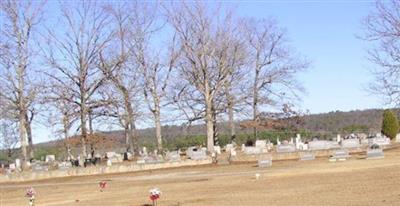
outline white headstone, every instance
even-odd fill
[[[11,170],[15,170],[16,168],[16,167],[15,163],[11,163],[9,166],[9,167]]]
[[[278,137],[277,139],[277,145],[280,145],[281,143]]]
[[[244,152],[246,147],[245,144],[242,144],[241,149],[242,152]]]
[[[237,154],[235,150],[233,148],[230,152],[231,156],[235,157]]]
[[[227,144],[225,147],[225,151],[230,152],[228,151],[232,151],[230,150],[234,148],[233,144]]]
[[[217,154],[221,154],[221,147],[219,146],[214,146],[214,150]]]
[[[266,140],[256,140],[255,145],[255,147],[262,148],[266,148],[267,143]]]
[[[45,162],[50,162],[55,161],[55,155],[46,155],[45,160]]]
[[[143,154],[143,155],[147,156],[148,154],[146,146],[145,148],[144,146],[142,150]]]
[[[399,132],[396,136],[396,137],[395,141],[398,142],[400,142],[400,134]]]
[[[108,167],[112,166],[112,162],[109,158],[107,161],[107,165]]]
[[[21,169],[21,160],[19,159],[15,159],[15,165],[16,169]]]
[[[335,140],[339,143],[341,141],[341,137],[340,134],[337,134],[337,139]]]
[[[294,142],[293,138],[291,138],[289,143],[292,144],[294,144]]]

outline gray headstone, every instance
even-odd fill
[[[360,141],[357,139],[344,139],[346,140],[342,140],[342,147],[345,148],[356,148],[360,147]]]
[[[244,148],[244,153],[248,155],[250,155],[261,154],[262,152],[262,148],[249,146]]]
[[[304,152],[300,153],[300,159],[301,161],[314,160],[315,158],[315,154],[312,152]]]
[[[294,144],[280,144],[282,145],[278,145],[276,149],[276,150],[278,153],[291,152],[295,152],[296,150],[296,148]]]
[[[335,150],[333,156],[332,155],[331,159],[336,160],[343,160],[341,161],[345,160],[350,157],[349,152],[346,150]]]
[[[166,157],[168,161],[173,162],[177,162],[181,161],[180,155],[178,151],[173,151],[171,152],[167,152]]]
[[[271,167],[272,165],[272,157],[268,156],[264,157],[260,157],[258,161],[258,167],[263,168],[267,167]]]
[[[384,158],[384,154],[382,149],[370,149],[368,150],[367,151],[367,159],[379,159]]]
[[[202,160],[207,159],[207,156],[205,151],[203,150],[198,150],[196,151],[192,151],[190,158],[190,159],[195,160]]]

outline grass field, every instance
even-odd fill
[[[377,160],[367,160],[359,156],[353,156],[350,160],[343,162],[330,163],[326,158],[307,162],[291,161],[274,162],[272,168],[262,169],[257,168],[255,164],[248,164],[217,166],[206,166],[187,168],[182,168],[144,172],[94,176],[62,178],[30,182],[0,184],[0,206],[22,206],[27,205],[27,199],[24,195],[27,187],[34,186],[37,193],[36,206],[62,206],[71,205],[110,206],[114,205],[141,206],[151,204],[148,193],[149,189],[156,187],[161,188],[162,194],[158,206],[191,205],[218,206],[225,205],[230,206],[253,205],[286,205],[290,206],[309,205],[336,205],[340,206],[347,205],[355,206],[400,205],[400,148],[385,151],[385,158]],[[107,180],[108,184],[104,192],[99,192],[98,181]],[[260,173],[260,180],[255,179],[255,173]]]

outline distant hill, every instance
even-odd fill
[[[381,128],[383,109],[369,109],[367,110],[358,110],[345,112],[339,111],[325,113],[306,115],[302,117],[304,123],[298,128],[310,132],[321,133],[345,133],[354,132],[375,133],[380,131]],[[205,131],[206,129],[204,124],[197,124],[189,127],[182,125],[165,125],[162,129],[164,140],[171,141],[188,136],[205,135]],[[142,129],[138,131],[139,138],[140,143],[155,143],[155,133],[154,128],[148,128],[146,129]],[[118,130],[116,131],[101,131],[100,133],[121,143],[124,143],[125,139],[123,130]],[[218,130],[219,134],[229,134],[229,129],[228,124],[223,122],[218,124]],[[236,122],[237,134],[246,133],[251,133],[252,129],[240,127],[241,122]],[[56,141],[44,143],[38,144],[41,146],[54,145]],[[396,108],[395,112],[400,114],[400,110]]]

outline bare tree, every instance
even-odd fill
[[[61,22],[59,24],[64,26],[66,31],[62,33],[58,33],[54,30],[49,30],[49,35],[48,39],[49,49],[44,49],[47,62],[55,71],[46,74],[58,83],[56,84],[62,85],[73,96],[62,98],[70,104],[74,104],[79,108],[82,151],[83,156],[87,156],[87,148],[86,150],[88,118],[90,110],[109,104],[107,100],[100,98],[97,92],[99,88],[106,82],[98,68],[100,64],[100,54],[108,44],[113,36],[113,32],[108,29],[110,19],[102,6],[93,1],[84,1],[72,6],[68,4],[61,4],[61,11],[62,15],[60,18]]]
[[[18,132],[18,127],[14,121],[5,119],[0,119],[0,132],[1,130],[0,137],[0,147],[1,149],[6,151],[8,159],[11,160],[13,153],[14,149],[19,141]]]
[[[166,43],[167,52],[161,49],[157,52],[154,52],[158,50],[153,46],[154,42],[153,40],[154,34],[160,34],[162,31],[163,25],[160,18],[157,18],[158,12],[157,4],[143,3],[140,4],[136,2],[130,10],[132,14],[129,20],[130,41],[129,41],[131,48],[130,50],[141,74],[143,85],[143,94],[148,107],[153,116],[158,150],[160,153],[162,150],[162,137],[161,110],[162,104],[165,99],[167,91],[166,90],[169,83],[171,71],[175,65],[178,55],[178,53],[175,47],[175,38],[173,38]]]
[[[214,151],[215,126],[216,112],[218,109],[218,98],[223,93],[223,89],[229,75],[230,71],[229,67],[225,64],[221,60],[226,53],[226,48],[221,48],[219,42],[225,38],[224,33],[226,26],[230,25],[231,17],[231,12],[222,12],[218,9],[213,10],[208,9],[207,5],[201,2],[196,2],[190,3],[182,2],[178,6],[174,5],[166,9],[169,22],[175,30],[178,41],[181,47],[181,57],[177,69],[180,89],[177,101],[187,104],[194,114],[198,114],[205,119],[207,131],[207,148],[210,153]]]
[[[108,7],[107,11],[111,14],[114,27],[113,27],[116,31],[111,43],[112,45],[109,50],[104,53],[100,53],[100,68],[105,78],[109,81],[109,85],[114,89],[106,88],[102,91],[104,96],[107,96],[111,99],[113,99],[113,103],[108,106],[108,111],[105,112],[107,116],[116,117],[125,130],[126,142],[130,151],[137,154],[139,152],[138,141],[138,137],[136,129],[136,123],[138,115],[139,101],[138,94],[141,89],[139,81],[140,73],[137,64],[133,59],[131,42],[135,37],[132,33],[132,29],[131,21],[136,12],[137,1],[131,4],[122,4]]]
[[[69,139],[71,135],[70,131],[75,122],[78,121],[79,115],[79,109],[76,104],[72,104],[67,100],[73,98],[73,94],[68,93],[72,91],[68,89],[62,85],[58,84],[58,82],[53,80],[48,85],[45,90],[47,95],[43,98],[45,104],[54,108],[54,113],[50,112],[49,120],[51,127],[62,127],[55,132],[59,134],[63,137],[63,141],[66,151],[66,156],[69,161],[72,158],[71,147]]]
[[[13,110],[13,114],[19,125],[19,133],[23,162],[33,157],[33,146],[31,125],[35,114],[35,102],[38,92],[38,88],[33,78],[34,74],[34,65],[33,58],[37,52],[33,48],[33,34],[38,30],[35,30],[41,19],[42,9],[45,2],[21,1],[8,0],[1,2],[0,6],[2,11],[3,23],[1,31],[0,46],[0,68],[1,90],[0,97],[5,99],[10,106],[9,109]]]
[[[277,25],[273,20],[254,20],[250,19],[245,21],[245,31],[249,45],[250,65],[253,70],[252,76],[253,80],[251,102],[253,113],[253,124],[257,125],[260,120],[260,106],[280,106],[289,101],[294,101],[298,99],[297,92],[301,91],[301,87],[296,80],[295,75],[299,72],[307,68],[308,63],[297,56],[295,52],[288,46],[287,42],[286,33],[281,29]],[[255,139],[257,136],[257,128],[255,125],[253,128]]]
[[[368,52],[368,59],[378,67],[373,70],[375,80],[371,85],[371,91],[386,98],[388,103],[394,106],[400,106],[400,2],[397,0],[390,0],[386,1],[378,0],[376,2],[375,11],[365,18],[363,22],[366,32],[364,39],[372,43],[372,47]]]

